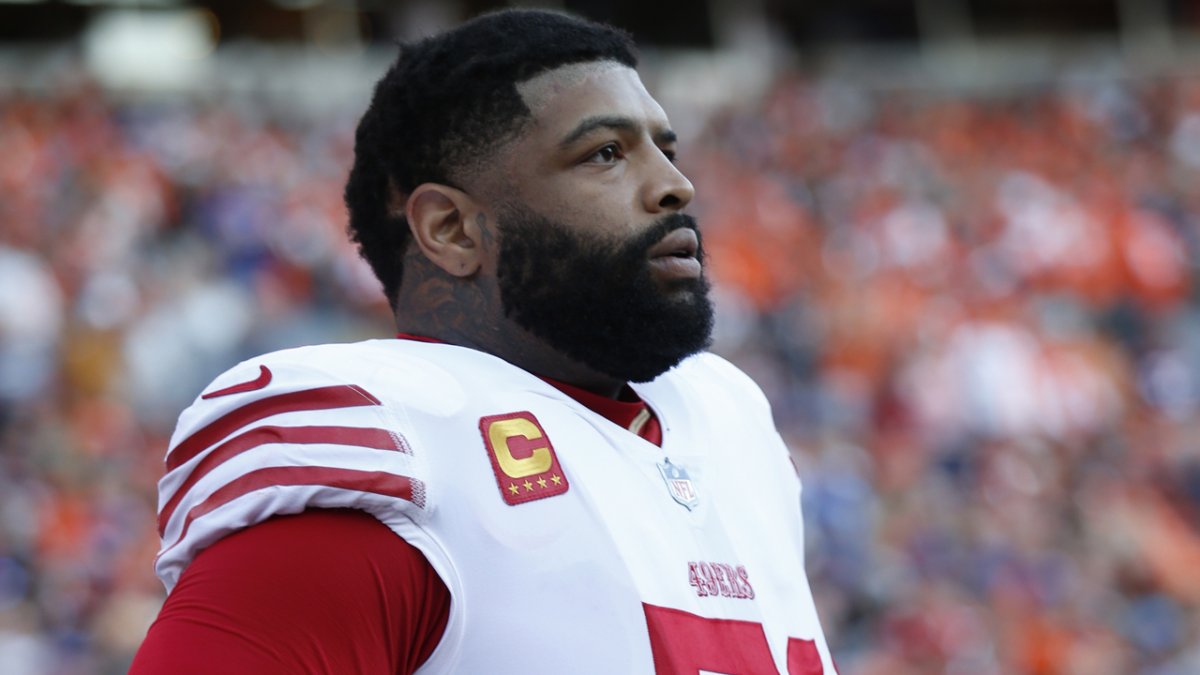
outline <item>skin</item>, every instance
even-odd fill
[[[627,385],[568,358],[503,315],[496,276],[499,251],[497,217],[506,204],[519,203],[548,218],[585,231],[600,232],[621,240],[637,235],[666,214],[684,209],[694,196],[692,184],[674,165],[675,138],[663,109],[647,92],[635,70],[611,61],[569,65],[539,75],[517,86],[532,116],[520,135],[501,148],[485,169],[457,181],[463,189],[428,182],[415,188],[403,206],[415,243],[406,252],[396,315],[397,329],[488,352],[526,370],[615,398]]]

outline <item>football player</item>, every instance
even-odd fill
[[[158,573],[170,593],[133,664],[133,673],[834,673],[805,576],[799,483],[760,389],[735,367],[707,352],[713,316],[698,224],[686,212],[694,187],[675,165],[677,140],[666,115],[638,77],[636,49],[626,34],[610,27],[544,11],[504,11],[401,48],[358,126],[354,162],[345,191],[351,234],[378,277],[395,315],[398,336],[360,343],[311,346],[252,358],[218,377],[180,417],[160,486]]]

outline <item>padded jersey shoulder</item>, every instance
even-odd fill
[[[159,484],[159,527],[163,545],[155,567],[169,590],[196,553],[232,532],[272,517],[313,508],[359,508],[386,522],[400,517],[419,522],[433,509],[426,490],[428,468],[415,448],[417,442],[406,416],[406,405],[451,407],[457,384],[422,357],[395,348],[397,340],[341,345],[327,345],[286,350],[249,359],[216,378],[181,416],[165,459],[166,473]]]
[[[756,382],[742,370],[725,359],[712,353],[704,352],[691,357],[663,376],[664,383],[675,388],[683,399],[694,400],[699,409],[716,416],[736,411],[737,420],[748,425],[763,442],[755,446],[756,452],[744,453],[740,457],[758,457],[764,464],[764,476],[782,477],[783,482],[799,488],[799,478],[787,444],[777,430],[769,400]]]
[[[445,345],[431,345],[398,340],[373,340],[355,343],[306,346],[268,353],[245,360],[215,378],[181,416],[177,435],[189,426],[218,412],[254,399],[290,392],[341,386],[354,388],[386,405],[412,406],[433,411],[454,409],[464,398],[462,385],[449,369],[438,363],[454,355],[440,354],[438,348],[452,349]]]
[[[715,388],[737,398],[770,415],[770,403],[759,385],[742,370],[722,357],[710,352],[702,352],[687,359],[663,376],[685,382],[695,387]]]

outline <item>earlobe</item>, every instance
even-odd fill
[[[478,229],[469,218],[469,214],[476,210],[474,202],[469,195],[455,188],[435,183],[426,183],[415,188],[405,201],[405,213],[414,241],[428,259],[449,274],[459,277],[469,277],[481,268],[483,248],[479,239]]]

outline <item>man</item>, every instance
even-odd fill
[[[448,33],[406,47],[379,85],[357,132],[355,161],[346,190],[351,233],[379,277],[396,316],[399,339],[294,349],[249,360],[218,378],[180,418],[160,485],[162,549],[155,566],[171,594],[134,663],[133,672],[376,673],[834,673],[804,574],[798,482],[760,390],[730,364],[700,351],[708,344],[712,315],[696,223],[683,212],[694,192],[673,163],[676,136],[635,72],[636,54],[626,34],[552,12],[512,11],[483,16]]]

